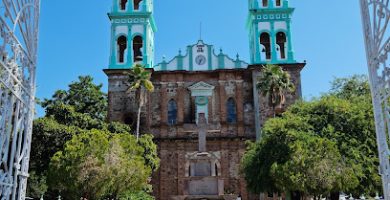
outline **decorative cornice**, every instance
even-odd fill
[[[296,70],[301,71],[306,65],[306,63],[288,63],[284,64],[274,64],[280,66],[285,70]],[[257,70],[262,70],[260,69],[268,64],[253,64],[248,66],[248,69],[254,70],[259,69]]]
[[[214,90],[215,88],[216,87],[205,82],[201,81],[201,82],[196,83],[193,85],[187,88],[192,91],[193,90]]]

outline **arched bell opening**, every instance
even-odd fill
[[[265,54],[265,58],[266,60],[270,60],[271,58],[271,47],[270,36],[269,34],[264,32],[260,36],[260,43],[263,47],[262,52],[263,53]]]
[[[134,57],[133,61],[136,62],[143,61],[143,55],[142,51],[143,47],[143,38],[140,36],[135,36],[133,39],[133,53]]]
[[[268,5],[269,1],[267,0],[262,0],[262,6],[264,7],[268,7]]]
[[[276,6],[279,7],[280,7],[282,2],[281,1],[283,0],[276,0]]]
[[[127,48],[127,37],[125,36],[120,36],[117,41],[118,57],[118,62],[120,63],[124,63],[125,59],[125,55]]]
[[[277,45],[278,45],[279,57],[281,59],[286,59],[286,45],[287,41],[286,34],[283,32],[278,32],[276,36]]]
[[[133,4],[134,2],[134,10],[139,10],[140,9],[140,5],[142,1],[143,0],[134,0]]]
[[[128,1],[129,0],[120,0],[120,9],[122,10],[126,10],[127,5]]]

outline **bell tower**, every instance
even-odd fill
[[[109,69],[128,69],[137,63],[143,64],[147,68],[152,68],[154,64],[154,34],[156,31],[156,27],[153,15],[153,0],[113,0],[113,5],[111,11],[108,15],[111,22],[111,50],[110,54]]]
[[[295,8],[290,8],[288,0],[249,0],[249,15],[247,24],[249,31],[250,52],[251,64],[264,64],[268,63],[273,64],[282,64],[295,63],[294,54],[292,45],[291,26],[291,18]]]

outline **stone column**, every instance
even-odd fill
[[[160,115],[161,117],[161,121],[160,123],[162,124],[161,129],[161,135],[162,137],[167,136],[167,126],[164,126],[165,123],[166,125],[168,120],[167,111],[167,106],[168,102],[167,98],[167,83],[165,83],[161,82],[161,92],[160,90],[161,100],[160,105],[161,111]]]
[[[186,171],[188,170],[186,164],[186,160],[185,156],[186,152],[185,149],[185,145],[183,142],[179,142],[177,145],[177,154],[178,152],[177,158],[178,163],[177,161],[178,169],[177,167],[178,187],[178,195],[183,195],[185,190],[184,178],[186,177]]]
[[[185,96],[186,89],[184,87],[184,82],[177,82],[177,123],[179,124],[184,123],[184,112],[185,106],[184,99],[186,95]]]
[[[211,97],[208,97],[208,103],[209,101],[208,106],[208,115],[207,119],[208,123],[213,122],[213,117],[214,113],[213,106],[213,96],[209,96]]]
[[[220,121],[221,123],[225,123],[226,121],[226,96],[225,85],[225,81],[220,80],[219,83],[219,94],[220,114]]]
[[[237,99],[236,106],[237,118],[238,132],[238,136],[243,136],[244,134],[244,111],[243,104],[244,106],[243,89],[243,80],[238,80],[236,83],[236,101]]]
[[[271,61],[275,62],[275,61],[279,60],[278,57],[277,50],[276,52],[277,47],[276,40],[276,34],[274,29],[275,25],[274,22],[271,21],[270,24],[271,22],[271,30],[272,30],[270,35],[271,39]]]
[[[256,139],[259,140],[261,136],[260,113],[260,99],[258,90],[256,86],[257,84],[257,79],[260,75],[260,71],[256,69],[255,68],[252,72],[252,83],[253,93],[254,105],[255,119],[255,123]]]

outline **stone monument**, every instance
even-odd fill
[[[220,152],[207,152],[206,146],[207,144],[207,131],[208,127],[207,120],[204,113],[199,113],[197,126],[198,128],[198,152],[189,153],[186,157],[189,163],[188,176],[186,192],[188,196],[186,199],[190,200],[201,199],[223,199],[224,191],[224,181],[218,177],[219,170],[220,166],[219,162],[220,158]]]

